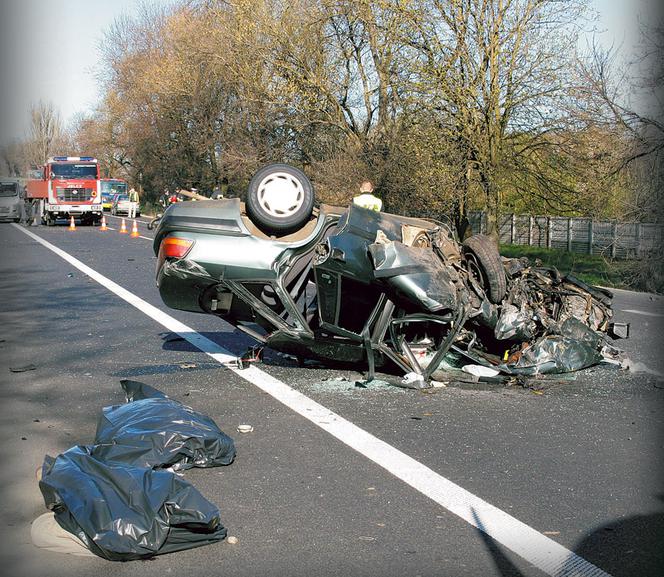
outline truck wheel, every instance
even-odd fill
[[[499,253],[492,239],[484,235],[477,234],[466,239],[463,243],[463,250],[469,271],[482,285],[491,303],[500,303],[505,296],[507,284],[505,270]]]
[[[314,193],[312,184],[305,174],[298,169],[286,164],[271,164],[259,170],[250,181],[247,197],[247,212],[253,223],[267,233],[276,233],[285,234],[301,228],[310,218],[314,204]]]

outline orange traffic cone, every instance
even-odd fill
[[[119,230],[120,233],[127,233],[127,229],[124,217],[121,221],[121,226]]]
[[[130,236],[133,237],[138,237],[140,236],[137,228],[137,224],[136,220],[134,220]]]
[[[108,229],[105,217],[103,214],[101,222],[100,231],[107,231]]]
[[[73,216],[71,216],[70,224],[68,228],[68,230],[72,231],[76,230],[75,221]]]

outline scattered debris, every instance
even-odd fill
[[[425,388],[425,384],[424,375],[413,372],[410,372],[405,374],[401,381],[404,386],[410,387],[418,389]]]
[[[180,368],[185,369],[192,369],[197,367],[197,365],[193,363],[183,363],[179,365]]]
[[[497,370],[483,365],[478,365],[471,364],[462,366],[462,371],[475,376],[480,377],[493,377],[498,375],[501,373]]]
[[[263,357],[264,347],[260,346],[254,346],[249,348],[242,354],[240,358],[243,364],[246,364],[263,361]]]
[[[162,340],[167,343],[171,342],[184,341],[184,337],[181,336],[176,333],[162,333]]]
[[[238,425],[237,430],[238,432],[243,433],[248,433],[253,431],[254,429],[252,425],[246,424],[240,424],[242,425]]]
[[[621,362],[621,368],[629,371],[635,373],[644,373],[653,375],[657,377],[664,377],[664,375],[660,372],[650,368],[642,362],[636,361],[626,357]]]
[[[16,367],[10,367],[9,370],[14,373],[18,373],[36,370],[37,367],[33,364],[28,364],[28,365]]]
[[[233,536],[229,536],[227,539],[227,541],[230,545],[234,545],[238,543],[239,541],[237,537]]]

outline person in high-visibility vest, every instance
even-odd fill
[[[136,218],[137,209],[139,201],[139,196],[137,191],[132,187],[129,192],[130,209],[129,208],[128,218]]]
[[[361,194],[353,198],[353,203],[368,209],[379,211],[382,211],[382,200],[373,194],[374,189],[373,182],[366,180],[360,184],[360,192]]]

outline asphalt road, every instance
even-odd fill
[[[185,341],[165,341],[170,331],[147,313],[144,305],[133,306],[10,223],[0,226],[3,259],[0,264],[1,452],[1,566],[6,576],[198,575],[268,576],[546,576],[516,549],[529,551],[532,535],[542,535],[614,577],[660,575],[664,573],[664,488],[662,484],[664,373],[664,298],[616,290],[614,301],[615,319],[632,323],[632,338],[617,343],[629,356],[637,372],[597,367],[578,373],[575,380],[543,384],[541,390],[491,386],[450,386],[425,393],[377,383],[364,388],[354,385],[362,374],[312,366],[301,368],[289,359],[268,351],[261,370],[333,412],[347,426],[339,438],[332,436],[324,420],[316,424]],[[239,455],[233,464],[223,468],[187,471],[185,476],[220,509],[224,524],[238,543],[225,542],[155,558],[148,562],[113,563],[99,558],[81,558],[40,550],[30,543],[30,523],[46,509],[34,474],[46,454],[54,456],[74,445],[91,443],[101,408],[125,400],[118,381],[124,377],[143,381],[210,416],[235,440]],[[169,310],[161,303],[154,281],[154,258],[145,219],[140,219],[141,239],[88,227],[33,227],[27,229],[188,327],[238,355],[252,342],[215,318]],[[449,490],[445,482],[461,488],[494,510],[496,517],[475,519],[482,532],[441,503]],[[386,463],[378,464],[352,445],[366,433],[383,442]],[[526,526],[522,542],[508,548],[511,528],[491,527],[502,514]],[[429,473],[427,489],[418,489],[406,483],[411,468]],[[252,424],[254,432],[242,434],[235,430],[242,423]],[[9,368],[35,364],[35,370],[13,373]],[[119,229],[119,219],[109,218],[109,225]],[[443,495],[434,500],[426,491]],[[579,575],[594,574],[586,568]]]

